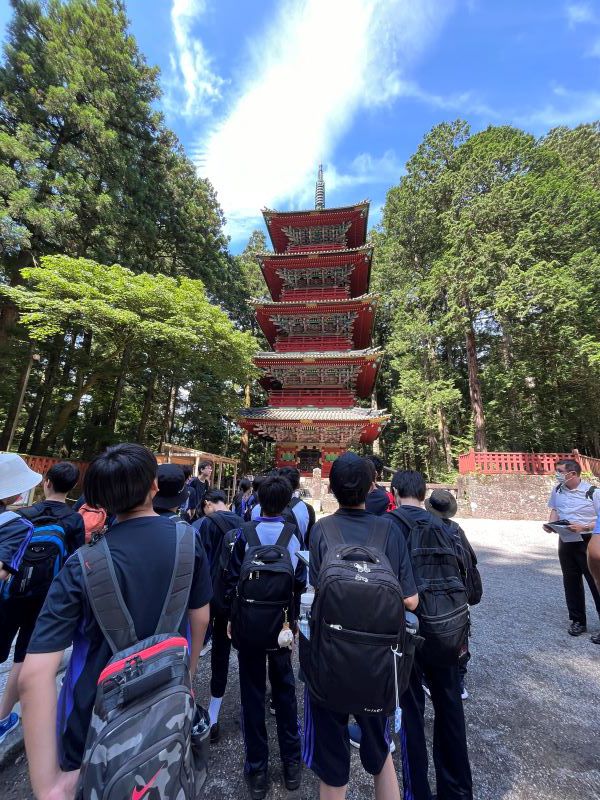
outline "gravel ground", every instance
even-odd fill
[[[575,639],[566,635],[567,619],[554,536],[543,532],[537,522],[466,520],[462,523],[479,556],[485,592],[481,605],[473,609],[472,657],[467,682],[470,698],[465,704],[476,800],[600,800],[600,647],[591,643],[588,636]],[[231,681],[221,715],[222,739],[211,751],[210,775],[206,787],[206,797],[236,800],[247,797],[242,776],[243,752],[237,701],[237,663],[232,658]],[[271,788],[268,800],[318,798],[318,783],[307,770],[299,792],[287,793],[282,785],[273,718],[267,718],[272,739]],[[4,800],[28,800],[32,797],[22,754],[0,774],[0,797]],[[362,772],[357,754],[353,752],[349,800],[366,800],[373,797],[372,781]],[[199,697],[208,697],[208,663],[202,662],[198,681]],[[589,632],[600,629],[588,594]],[[399,768],[399,752],[393,756]]]

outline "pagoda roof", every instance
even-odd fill
[[[376,305],[378,296],[373,293],[350,299],[317,300],[305,301],[292,301],[283,303],[264,301],[250,301],[256,309],[256,318],[268,341],[273,346],[278,339],[296,342],[296,350],[302,350],[305,343],[316,342],[320,342],[323,350],[340,350],[346,344],[335,346],[335,339],[350,340],[348,348],[361,349],[367,347],[371,341]],[[322,334],[314,332],[309,335],[301,333],[290,336],[281,333],[273,317],[298,317],[317,316],[325,318],[333,315],[347,313],[356,315],[351,325],[351,332],[337,334],[335,331]],[[323,346],[322,342],[325,338],[334,340],[327,346]]]
[[[353,268],[349,276],[349,293],[351,297],[356,297],[368,290],[373,250],[372,246],[364,245],[358,247],[324,251],[311,250],[307,251],[287,251],[283,253],[263,253],[255,255],[274,301],[278,301],[286,287],[278,270],[294,270],[329,268],[342,266],[350,264]]]
[[[242,409],[241,416],[249,420],[320,422],[348,422],[359,421],[364,422],[383,421],[389,419],[389,415],[385,414],[385,410],[357,407],[349,408],[305,406],[301,407],[273,407],[268,406],[264,407]]]
[[[308,363],[315,361],[333,362],[342,361],[359,361],[374,360],[381,356],[384,351],[380,348],[365,348],[360,350],[338,351],[308,351],[288,352],[282,353],[274,351],[261,351],[257,353],[254,359],[256,362],[261,361],[268,361],[280,363],[293,363],[297,361]]]
[[[302,251],[307,251],[355,248],[364,245],[366,239],[369,207],[369,201],[366,200],[358,204],[344,207],[288,211],[278,211],[266,208],[262,212],[269,235],[275,251],[281,253],[298,248]],[[348,228],[343,237],[343,242],[332,242],[324,241],[322,248],[316,243],[294,243],[286,233],[284,228],[303,229],[321,226],[340,225],[348,224]]]

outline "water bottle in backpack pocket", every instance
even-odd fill
[[[405,623],[403,595],[398,579],[385,554],[391,522],[383,518],[372,517],[368,536],[364,545],[346,544],[338,520],[331,516],[320,520],[320,527],[327,546],[319,574],[310,616],[310,638],[300,635],[300,662],[312,699],[318,704],[340,713],[365,714],[390,714],[396,706],[398,697],[407,686],[412,660],[404,655]]]
[[[241,567],[239,579],[231,609],[232,641],[235,649],[246,648],[272,650],[279,649],[278,637],[285,622],[294,623],[293,608],[295,576],[288,545],[297,528],[288,522],[284,524],[276,543],[272,545],[262,544],[256,531],[259,523],[254,521],[245,524],[241,529],[248,544]]]
[[[53,579],[58,573],[64,564],[68,556],[65,531],[58,517],[47,515],[41,516],[39,511],[34,511],[30,509],[19,510],[19,515],[33,524],[33,532],[20,564],[17,574],[4,587],[3,594],[7,597],[23,597],[46,596]]]
[[[410,529],[407,541],[413,572],[419,595],[419,605],[416,612],[420,622],[419,636],[424,640],[419,651],[420,658],[434,664],[457,664],[460,651],[468,638],[470,622],[469,607],[455,538],[451,532],[447,532],[433,520],[415,520],[399,508],[390,513],[402,520]]]

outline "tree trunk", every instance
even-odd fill
[[[170,427],[173,392],[175,383],[174,376],[171,376],[166,403],[164,407],[163,418],[159,443],[159,450],[168,439]]]
[[[11,300],[4,298],[0,304],[0,350],[5,348],[12,333],[12,331],[18,319],[18,310],[15,304]],[[6,269],[9,279],[9,285],[14,286],[23,284],[23,279],[20,273],[20,270],[35,263],[33,255],[30,251],[20,251],[16,258],[9,260]]]
[[[153,401],[156,381],[156,376],[153,372],[145,393],[144,404],[137,431],[137,441],[143,443],[148,423]]]
[[[179,386],[176,382],[172,390],[171,411],[168,434],[168,441],[173,442],[174,431],[177,407],[178,403],[179,395]]]
[[[446,413],[443,407],[439,406],[437,410],[438,418],[438,428],[443,447],[446,466],[449,473],[453,468],[453,462],[451,450],[451,443]]]
[[[468,373],[470,402],[474,424],[475,440],[475,449],[478,451],[487,451],[487,444],[484,411],[482,397],[476,346],[476,340],[472,320],[469,319],[468,326],[465,333],[465,338]]]
[[[29,445],[29,440],[33,432],[31,452],[35,453],[41,442],[43,429],[52,398],[53,391],[56,383],[61,351],[62,334],[58,334],[54,340],[44,375],[44,381],[38,389],[38,395],[36,399],[37,412],[30,415],[21,443],[21,448],[24,453]]]
[[[249,471],[249,434],[246,429],[242,429],[240,440],[240,474],[243,475]],[[251,401],[251,388],[249,384],[246,384],[244,391],[244,407],[250,407]]]
[[[374,455],[381,456],[381,444],[379,438],[376,438],[373,442],[372,447],[372,451]],[[371,410],[377,410],[378,406],[376,390],[374,388],[371,395]]]
[[[128,370],[132,355],[132,347],[126,346],[121,360],[120,371],[116,383],[108,415],[107,428],[110,433],[114,433],[127,376]]]
[[[19,418],[28,384],[33,362],[34,345],[30,343],[24,362],[15,391],[12,402],[8,411],[4,428],[0,437],[0,450],[9,450],[12,444]]]

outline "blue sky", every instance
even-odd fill
[[[600,0],[299,0],[127,0],[131,29],[149,62],[160,67],[164,96],[162,106],[168,125],[176,131],[201,174],[211,178],[225,212],[233,252],[242,248],[253,228],[262,226],[261,207],[312,207],[317,163],[324,162],[328,206],[349,204],[368,197],[372,202],[371,222],[377,222],[387,189],[398,181],[404,165],[425,134],[434,124],[461,116],[476,130],[495,124],[514,124],[540,135],[555,125],[572,125],[600,118]],[[10,17],[6,3],[0,3],[0,24]]]

